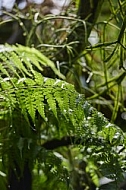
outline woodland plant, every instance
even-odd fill
[[[126,100],[126,71],[125,60],[126,16],[125,15],[126,1],[119,1],[109,0],[105,2],[102,0],[83,1],[72,1],[67,9],[59,15],[46,15],[41,12],[37,13],[39,5],[37,8],[31,5],[23,12],[15,7],[12,13],[3,11],[3,13],[9,16],[9,20],[2,20],[0,24],[4,28],[11,22],[18,32],[17,38],[13,35],[5,41],[12,45],[6,44],[0,46],[0,153],[0,188],[4,190],[8,189],[12,190],[51,189],[63,190],[102,189],[100,180],[104,177],[111,179],[111,183],[107,189],[124,189],[123,181],[126,170],[126,151],[125,116],[126,110],[125,106]]]
[[[83,188],[90,187],[93,183],[97,186],[99,186],[99,176],[106,176],[115,180],[116,180],[117,189],[120,182],[120,177],[125,169],[125,149],[126,137],[122,130],[113,124],[110,124],[104,116],[94,108],[85,100],[84,96],[75,91],[74,86],[59,79],[53,79],[42,76],[40,63],[41,64],[48,67],[49,63],[54,72],[60,76],[63,77],[56,69],[53,63],[41,54],[36,49],[20,46],[4,46],[0,54],[2,64],[1,65],[1,126],[3,126],[1,130],[1,139],[3,160],[9,169],[8,174],[10,178],[10,189],[24,188],[30,189],[30,186],[24,181],[27,175],[31,178],[30,174],[34,167],[35,163],[38,165],[38,172],[42,171],[45,176],[44,182],[47,186],[48,179],[51,189],[56,181],[60,181],[55,188],[66,189],[70,187],[75,189],[76,184],[72,181],[76,175],[79,175],[85,178],[85,173],[75,175],[79,163],[70,170],[71,167],[73,167],[69,157],[66,164],[65,155],[62,155],[62,150],[58,148],[66,145],[66,149],[63,154],[68,151],[70,146],[72,150],[74,147],[82,159],[77,160],[83,163],[86,171],[92,179],[92,181],[84,184],[80,181]],[[18,185],[12,183],[13,179],[19,177]],[[60,166],[61,173],[57,170]],[[51,182],[49,178],[51,177]]]

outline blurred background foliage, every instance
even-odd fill
[[[44,0],[27,0],[4,0],[0,2],[0,43],[18,44],[36,48],[55,63],[60,72],[65,75],[67,82],[74,84],[76,89],[79,93],[83,93],[88,101],[108,118],[108,120],[117,125],[126,133],[126,0],[112,0],[100,1],[102,6],[96,6],[98,1],[89,1],[96,3],[89,6],[88,1],[66,0]],[[83,183],[88,184],[87,189],[94,189],[98,182],[97,176],[95,173],[99,172],[92,160],[89,159],[88,155],[90,151],[85,156],[84,162],[82,162],[82,155],[78,152],[78,148],[71,149],[64,147],[53,153],[44,151],[41,155],[46,155],[46,167],[42,164],[37,162],[34,169],[34,176],[33,189],[39,190],[42,189],[47,189],[48,184],[48,190],[57,189],[68,189],[67,185],[69,178],[67,167],[71,172],[72,184],[76,183],[74,189],[81,190],[81,184]],[[4,184],[6,181],[2,172],[2,163],[0,166],[1,174],[0,172],[1,189],[4,190]],[[44,76],[53,78],[55,77],[50,69],[46,69],[43,74]],[[102,187],[102,189],[116,189],[112,183],[106,187]],[[82,175],[86,170],[87,174],[87,179],[83,179]],[[88,173],[90,176],[90,170],[93,170],[94,176],[88,177]],[[52,161],[52,159],[56,160],[57,165]],[[89,14],[94,15],[93,19]],[[49,165],[52,162],[53,166]],[[86,161],[87,166],[84,165]]]

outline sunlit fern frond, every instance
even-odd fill
[[[19,79],[22,75],[23,77],[27,76],[31,77],[36,69],[40,72],[42,72],[45,66],[51,68],[54,73],[59,77],[63,79],[65,78],[56,68],[54,63],[43,54],[36,49],[35,48],[31,48],[20,45],[14,46],[16,45],[9,46],[11,45],[4,45],[6,46],[1,45],[0,48],[0,59],[1,63],[0,68],[1,69],[3,74],[7,77],[11,77],[12,75],[12,74],[18,77]]]

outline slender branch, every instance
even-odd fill
[[[73,136],[64,136],[66,137],[62,137],[61,139],[53,139],[44,143],[45,144],[41,144],[43,145],[41,146],[48,150],[53,150],[60,147],[64,146],[77,145],[86,145],[88,142],[88,144],[99,145],[104,144],[104,141],[100,139],[90,138],[89,138],[85,140],[85,138],[83,137],[78,137],[80,138]]]

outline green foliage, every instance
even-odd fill
[[[18,72],[21,72],[22,76],[28,75],[26,76],[33,76],[30,74],[34,74],[34,67],[40,72],[44,71],[43,70],[43,67],[50,67],[56,75],[57,75],[61,78],[64,79],[64,77],[55,67],[54,63],[41,53],[37,50],[35,48],[31,48],[19,45],[17,46],[8,46],[10,45],[2,46],[1,44],[1,51],[0,49],[1,55],[0,53],[0,58],[3,63],[5,62],[9,62],[8,65],[10,72],[11,72],[16,75],[17,75],[19,79]],[[2,65],[1,63],[1,69],[6,76],[9,77],[9,73],[4,69],[4,64]]]
[[[17,42],[25,45],[1,45],[0,48],[0,189],[6,189],[9,172],[8,168],[15,169],[15,161],[22,173],[17,177],[22,178],[24,165],[28,163],[31,171],[33,171],[33,189],[39,190],[42,189],[72,190],[79,189],[92,189],[93,183],[101,190],[99,179],[105,176],[115,181],[106,189],[119,189],[120,184],[123,180],[123,174],[126,170],[126,134],[118,127],[114,123],[118,124],[125,132],[126,110],[126,73],[125,36],[126,19],[125,12],[126,4],[126,0],[109,0],[105,1],[101,0],[81,1],[71,1],[77,3],[76,9],[72,3],[61,15],[42,15],[43,6],[34,7],[28,5],[27,9],[22,11],[14,8],[13,13],[4,12],[10,19],[0,21],[0,27],[4,32],[0,35],[2,42],[8,41],[8,36],[9,30],[14,34],[22,31],[23,41],[19,39],[11,43]],[[89,39],[96,40],[95,45]],[[75,84],[76,91],[70,83]],[[13,39],[13,35],[9,35],[9,39]],[[67,82],[63,81],[64,78]]]
[[[12,46],[14,50],[13,52],[10,45],[9,47],[5,48],[0,52],[1,62],[1,80],[0,78],[1,86],[1,107],[0,111],[2,125],[4,124],[5,128],[1,129],[1,137],[2,149],[5,161],[6,159],[6,154],[8,154],[13,166],[13,158],[15,158],[16,162],[19,166],[22,169],[28,159],[30,159],[30,166],[32,169],[33,161],[36,160],[36,167],[34,168],[35,176],[37,171],[43,174],[42,181],[43,190],[48,185],[48,189],[54,188],[56,180],[58,183],[56,189],[66,189],[72,187],[72,177],[69,164],[67,163],[64,155],[57,149],[58,152],[43,149],[44,145],[49,141],[55,139],[61,139],[68,136],[72,139],[67,146],[71,146],[71,150],[76,146],[81,156],[80,162],[82,161],[86,163],[85,170],[91,178],[93,183],[97,186],[100,184],[98,180],[100,176],[105,176],[116,179],[117,183],[120,179],[120,176],[125,169],[125,157],[123,151],[118,150],[119,147],[123,148],[126,146],[125,135],[121,130],[121,129],[112,124],[110,124],[106,118],[89,104],[85,99],[83,95],[76,92],[73,85],[61,80],[44,77],[40,72],[41,68],[40,63],[44,63],[39,59],[38,61],[38,53],[33,55],[36,50],[31,48],[32,49],[21,46],[16,47]],[[51,69],[55,72],[58,73],[54,65],[51,65]],[[22,57],[22,49],[24,55],[26,54],[28,59],[24,56]],[[39,68],[39,72],[35,70]],[[105,172],[105,168],[109,168]],[[31,65],[34,63],[35,67]],[[64,153],[67,152],[67,148]],[[79,167],[78,163],[76,167]]]

